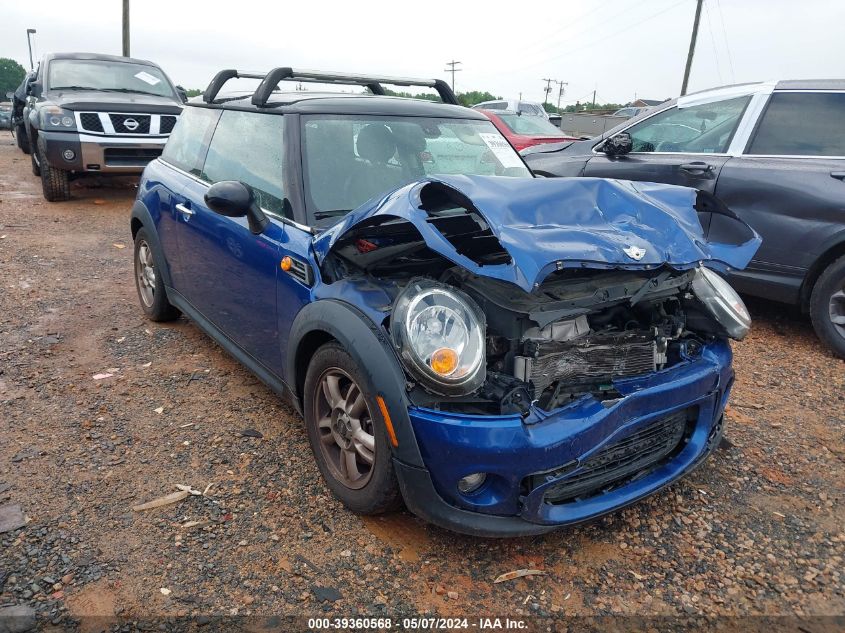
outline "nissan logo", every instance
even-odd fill
[[[130,131],[136,130],[139,126],[138,121],[133,118],[126,118],[123,123],[124,127]]]

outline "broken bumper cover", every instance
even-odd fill
[[[706,345],[698,358],[646,376],[617,381],[615,385],[623,397],[610,403],[587,396],[551,413],[534,408],[528,417],[464,415],[411,407],[409,414],[425,468],[395,462],[406,504],[415,514],[451,530],[481,536],[513,536],[542,533],[561,526],[593,519],[641,500],[688,473],[714,449],[721,436],[723,412],[733,380],[731,347],[724,341]],[[479,472],[488,474],[484,485],[472,494],[459,493],[457,483],[462,477]]]

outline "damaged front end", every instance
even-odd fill
[[[596,496],[629,486],[625,503],[648,493],[647,478],[674,459],[676,469],[648,486],[664,485],[710,452],[732,378],[727,338],[742,339],[751,323],[741,299],[716,272],[744,268],[757,248],[760,237],[709,194],[672,186],[593,179],[518,180],[481,177],[455,177],[414,183],[356,211],[315,239],[314,248],[326,286],[334,296],[366,297],[371,314],[387,331],[405,368],[414,433],[438,494],[452,506],[495,515],[517,515],[532,523],[548,525],[581,520],[618,507],[622,500]]]

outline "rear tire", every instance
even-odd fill
[[[16,141],[18,146],[21,151],[26,154],[30,154],[31,150],[29,141],[24,124],[19,124],[15,126],[15,131]]]
[[[374,397],[375,389],[347,351],[339,343],[331,342],[320,347],[313,356],[308,367],[304,388],[304,418],[309,442],[322,475],[331,491],[347,508],[356,513],[368,515],[385,513],[401,508],[402,499],[392,462],[392,454],[384,421]]]
[[[136,287],[141,307],[147,317],[154,322],[164,322],[176,319],[180,313],[169,301],[162,276],[156,262],[163,260],[162,254],[155,252],[146,229],[141,227],[135,235],[134,246],[134,274]]]
[[[38,153],[38,166],[42,183],[42,188],[44,196],[47,201],[54,202],[66,201],[70,199],[70,191],[69,172],[52,167],[46,160],[46,152],[42,141],[38,141],[36,145],[36,150]]]
[[[821,274],[814,285],[810,302],[810,316],[816,333],[819,339],[841,358],[845,358],[845,255],[831,263]]]

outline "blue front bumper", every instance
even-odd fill
[[[647,376],[616,381],[614,385],[623,397],[608,405],[588,395],[558,410],[547,412],[534,408],[527,417],[464,415],[411,407],[409,415],[426,470],[396,463],[407,505],[415,512],[437,524],[467,533],[492,536],[539,533],[557,526],[585,521],[626,506],[653,493],[687,473],[708,455],[720,438],[722,415],[733,379],[730,345],[722,341],[705,345],[700,357]],[[682,411],[688,419],[682,440],[670,455],[626,480],[562,503],[549,501],[550,490],[584,474],[584,463],[603,450],[634,437],[656,423]],[[488,473],[487,480],[479,491],[465,496],[456,487],[460,478],[475,472]]]

